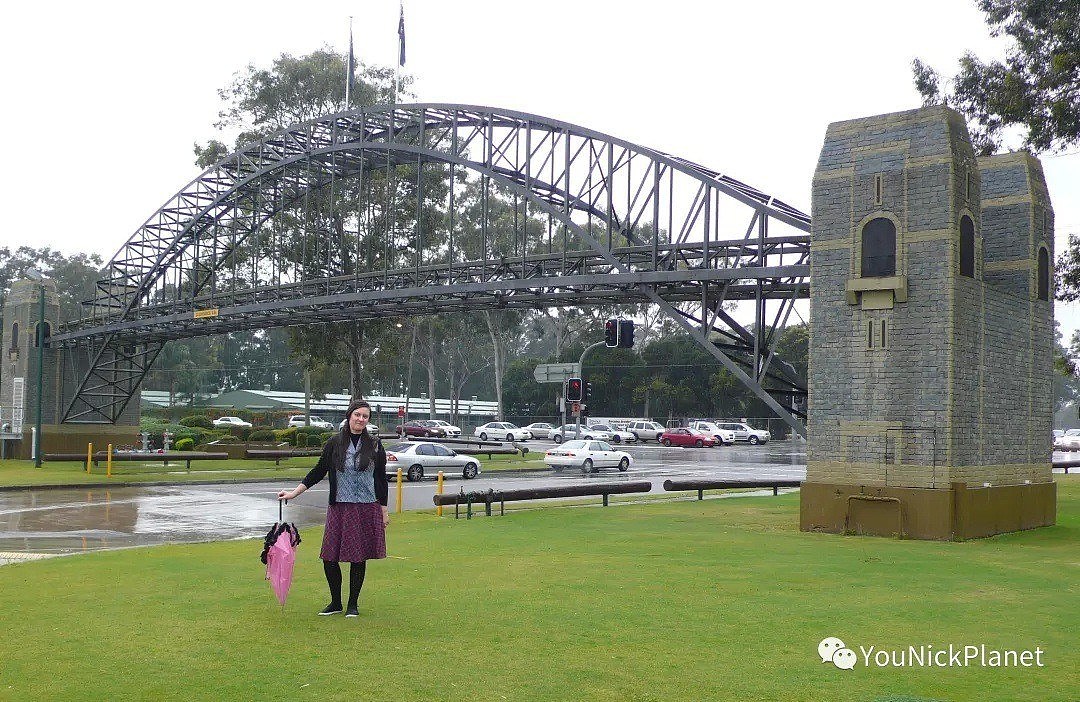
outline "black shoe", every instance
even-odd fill
[[[358,610],[356,606],[350,606],[345,613],[345,617],[349,618],[354,617],[358,617],[359,615]]]
[[[317,614],[321,616],[332,615],[337,614],[342,612],[342,608],[340,604],[331,603]]]

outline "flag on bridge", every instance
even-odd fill
[[[398,63],[400,66],[404,66],[406,61],[405,54],[405,27],[404,18],[403,3],[399,3],[400,10],[398,30],[399,46],[399,54]]]

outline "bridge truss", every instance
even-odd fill
[[[88,367],[65,410],[64,422],[115,423],[167,340],[259,328],[492,308],[544,308],[598,304],[651,304],[673,319],[793,428],[803,435],[806,383],[774,350],[796,300],[809,294],[809,216],[737,180],[688,161],[571,124],[514,111],[465,105],[418,104],[376,107],[340,113],[289,127],[226,157],[183,188],[138,229],[110,261],[84,316],[49,339]],[[735,309],[740,305],[754,309],[751,323]]]

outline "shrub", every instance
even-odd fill
[[[290,444],[295,444],[296,428],[288,428],[290,429],[277,430],[273,430],[275,440],[288,442]]]
[[[195,442],[191,437],[186,437],[181,439],[177,440],[174,448],[178,451],[189,451],[194,450]]]
[[[228,427],[227,429],[228,433],[237,439],[243,441],[247,440],[248,437],[252,431],[252,428],[246,427]]]
[[[276,438],[274,430],[264,429],[260,429],[251,432],[248,437],[248,441],[258,442],[259,441],[274,441]]]
[[[207,429],[212,429],[213,427],[212,421],[205,415],[190,415],[179,420],[179,423],[184,426]]]
[[[319,445],[323,445],[335,435],[335,432],[323,432],[317,436]]]

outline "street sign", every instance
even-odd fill
[[[534,379],[539,383],[562,383],[572,377],[580,377],[580,364],[576,363],[555,363],[551,364],[539,364],[534,371]]]
[[[576,402],[574,403],[573,404],[573,414],[577,416],[580,412],[581,408],[581,404],[577,402]]]
[[[404,406],[399,406],[397,411],[397,415],[399,418],[403,418],[405,414],[405,410]]]

